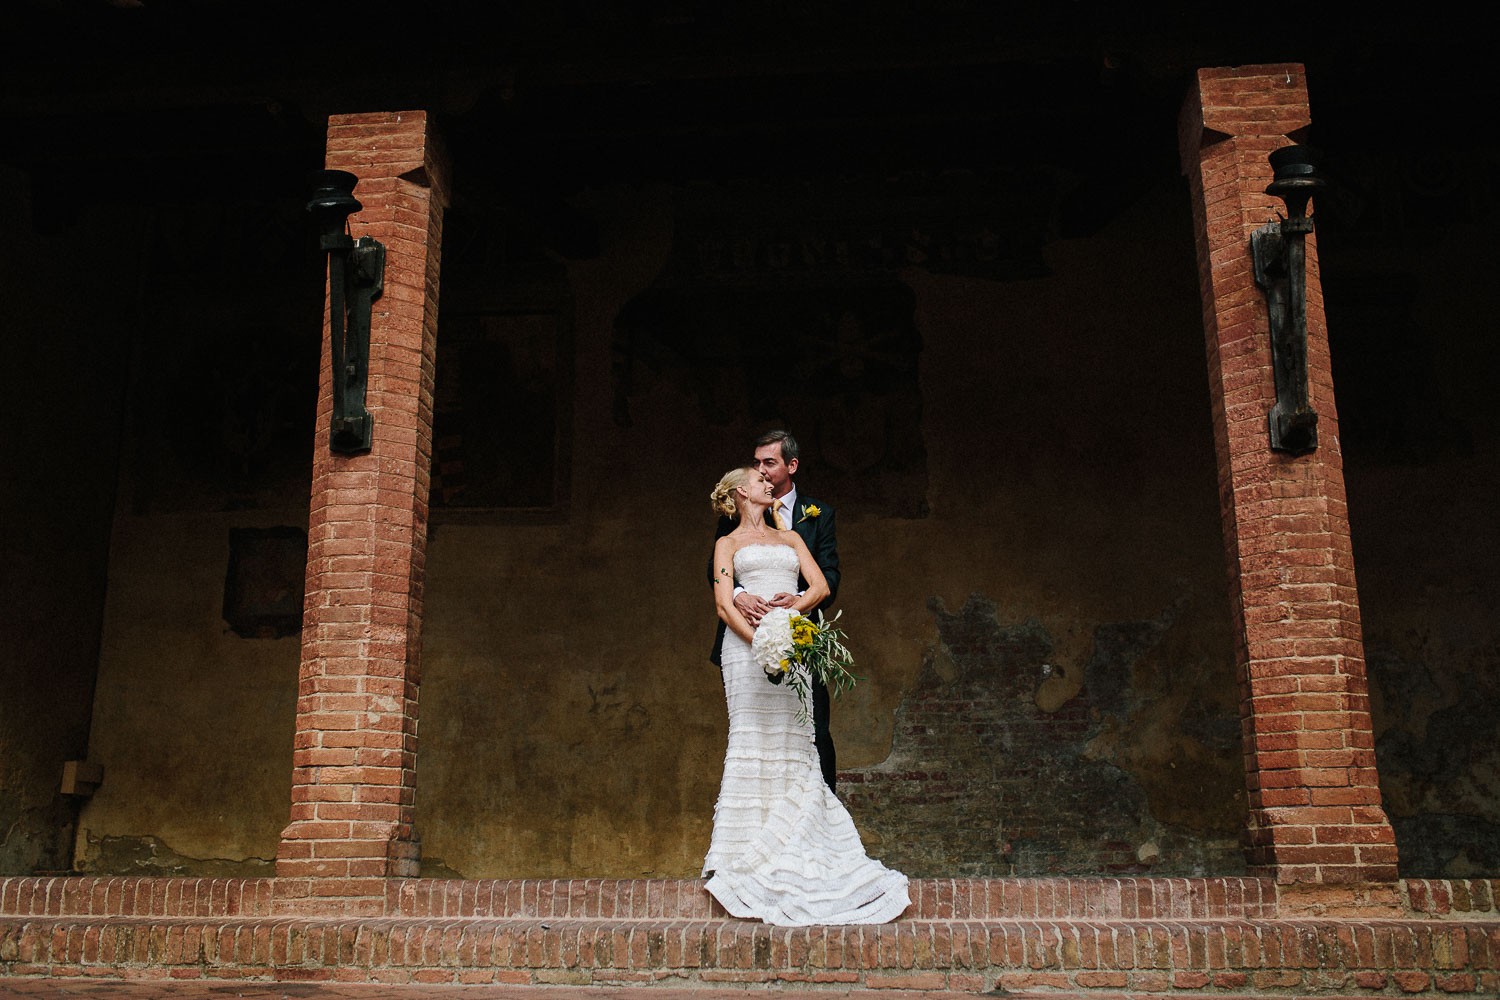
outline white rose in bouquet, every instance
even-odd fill
[[[763,616],[753,638],[750,649],[752,660],[763,668],[767,675],[779,680],[792,666],[791,655],[793,636],[791,623],[792,613],[788,608],[777,607],[772,609]]]

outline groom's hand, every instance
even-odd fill
[[[799,595],[782,592],[773,596],[769,602],[770,607],[777,607],[792,608]]]
[[[760,621],[764,614],[769,611],[772,605],[761,598],[746,592],[742,592],[734,596],[734,604],[752,628],[758,627]]]

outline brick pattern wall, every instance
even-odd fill
[[[327,446],[332,404],[327,323],[316,430],[291,814],[278,851],[276,898],[305,913],[317,899],[326,910],[375,912],[383,908],[386,877],[416,875],[420,846],[413,824],[422,603],[427,527],[440,245],[447,170],[424,111],[334,115],[328,125],[327,167],[355,172],[363,209],[351,218],[351,234],[376,237],[387,249],[384,290],[372,317],[368,405],[375,418],[372,451],[356,456],[334,455]]]
[[[1224,529],[1238,644],[1252,865],[1286,882],[1390,881],[1397,876],[1393,829],[1381,807],[1335,405],[1315,240],[1308,245],[1308,361],[1311,401],[1319,416],[1319,449],[1308,456],[1290,457],[1269,451],[1266,417],[1275,400],[1265,302],[1253,279],[1249,234],[1274,217],[1282,203],[1263,192],[1273,175],[1266,156],[1311,121],[1303,67],[1291,64],[1201,70],[1184,108],[1181,139],[1184,169],[1192,188]]]
[[[944,685],[927,670],[897,711],[892,754],[880,764],[840,772],[839,793],[862,832],[880,837],[870,849],[885,863],[909,874],[990,876],[1006,873],[1114,873],[1144,871],[1125,836],[1134,832],[1137,800],[1116,768],[1088,767],[1079,750],[1099,727],[1091,724],[1089,699],[1077,696],[1053,714],[1036,711],[1029,684]],[[1116,808],[1103,817],[1069,786],[1108,796]]]

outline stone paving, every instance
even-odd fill
[[[974,994],[942,991],[862,990],[704,989],[675,988],[460,985],[382,985],[351,983],[188,982],[96,979],[14,978],[0,980],[0,1000],[72,1000],[76,998],[101,998],[105,1000],[755,1000],[759,998],[814,997],[818,1000],[974,1000]],[[1002,996],[1007,1000],[1084,1000],[1084,994],[1057,993],[1033,994],[996,992],[984,996]],[[1087,1000],[1145,1000],[1163,995],[1128,992],[1115,994],[1087,993]],[[1172,992],[1173,1000],[1209,1000],[1209,996]],[[1236,994],[1236,1000],[1282,1000],[1286,998]],[[1325,996],[1320,1000],[1352,1000],[1346,997]]]
[[[797,990],[691,989],[664,988],[464,985],[383,985],[348,983],[216,982],[189,982],[94,979],[0,978],[0,1000],[71,1000],[75,998],[99,998],[125,1000],[743,1000],[768,997],[807,996],[814,991]],[[866,990],[815,991],[818,1000],[973,1000],[973,994],[931,991]],[[1071,1000],[1066,994],[1048,994],[1048,1000]],[[1011,994],[1009,1000],[1028,1000],[1024,995]]]

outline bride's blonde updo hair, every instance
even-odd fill
[[[754,470],[747,467],[734,469],[724,474],[710,495],[711,506],[716,513],[725,517],[734,518],[738,516],[738,506],[735,492],[744,482],[748,474]]]

